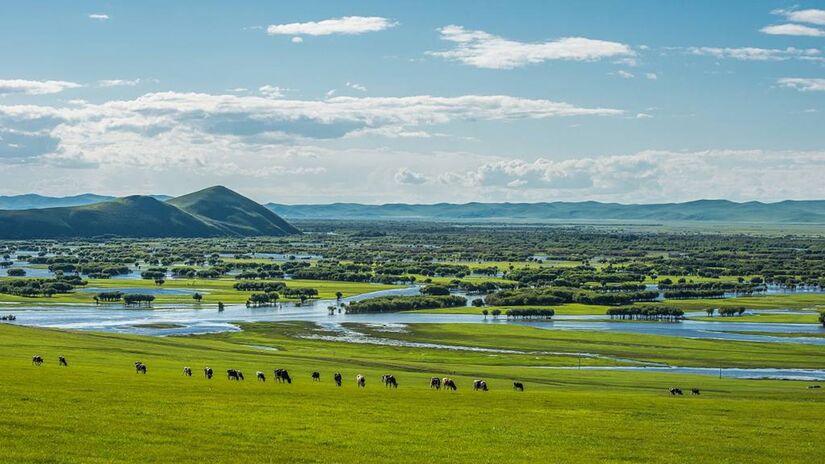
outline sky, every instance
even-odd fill
[[[0,2],[0,194],[182,194],[219,183],[259,201],[293,204],[342,202],[385,203],[588,201],[654,203],[723,198],[738,201],[825,198],[825,0],[800,2],[770,1],[477,1],[125,2],[64,1]]]

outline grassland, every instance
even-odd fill
[[[825,451],[818,425],[825,410],[825,396],[799,382],[733,380],[670,374],[542,370],[480,363],[477,353],[466,359],[444,350],[378,347],[293,338],[308,329],[302,324],[273,324],[247,327],[247,332],[206,337],[156,338],[0,326],[0,409],[0,434],[3,438],[2,462],[439,462],[743,462],[810,462]],[[273,367],[289,368],[296,380],[292,385],[249,381],[256,369],[270,373]],[[427,378],[448,373],[459,381],[458,393],[430,391]],[[459,328],[466,337],[516,343],[509,338],[525,339],[522,333],[486,333],[491,328],[478,326],[476,335]],[[665,389],[672,385],[703,388],[700,397],[670,397]],[[390,391],[377,384],[377,376],[392,371],[399,379],[400,389]],[[229,382],[219,373],[232,366],[248,373],[246,382]],[[422,351],[456,357],[442,364],[423,363],[418,356]],[[492,387],[489,393],[472,392],[468,387],[474,377],[484,377]],[[150,367],[146,376],[135,374],[131,362],[140,359]],[[526,383],[526,393],[512,392],[509,384],[515,376]],[[367,389],[357,390],[353,381],[356,372],[368,376]],[[337,370],[344,375],[345,383],[340,389],[333,386],[329,375]],[[219,374],[209,382],[197,370],[208,364]],[[44,367],[31,366],[30,359],[35,352],[47,357]],[[245,346],[252,340],[280,350],[266,351]],[[70,368],[56,367],[57,354],[68,356]],[[181,376],[184,364],[197,369],[195,378]],[[308,375],[313,369],[322,372],[322,382],[312,383]]]
[[[157,286],[152,280],[138,279],[89,279],[86,288],[117,289],[124,289],[126,293],[131,288],[157,288],[161,290],[181,289],[190,292],[200,292],[203,297],[201,304],[234,303],[244,303],[252,292],[243,292],[235,290],[233,286],[237,281],[233,279],[171,279],[161,286]],[[379,284],[309,280],[284,280],[289,288],[316,288],[321,299],[335,299],[338,291],[342,292],[345,297],[364,293],[397,288],[402,286]],[[94,292],[84,292],[76,291],[68,294],[58,294],[48,298],[41,297],[33,298],[0,294],[0,302],[24,302],[40,304],[86,303],[93,304]],[[163,294],[156,294],[155,303],[195,304],[191,293],[177,295]],[[121,307],[123,303],[111,303]],[[292,301],[285,297],[282,301]]]

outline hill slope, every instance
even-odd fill
[[[228,235],[285,235],[298,233],[298,230],[267,208],[223,186],[215,186],[166,201],[167,203],[189,213]]]
[[[750,202],[738,203],[725,200],[701,200],[683,203],[632,205],[592,202],[510,203],[485,203],[414,205],[402,204],[369,205],[345,203],[323,205],[286,205],[270,203],[266,206],[283,217],[290,219],[408,219],[445,220],[496,220],[500,219],[543,220],[633,220],[656,221],[703,221],[757,223],[803,223],[810,224],[825,223],[825,201],[786,201],[775,203]]]
[[[185,208],[147,196],[133,196],[82,206],[6,211],[0,211],[0,239],[14,239],[88,237],[112,235],[127,237],[200,237],[282,235],[299,232],[266,208],[222,187],[222,195],[204,196],[193,201],[181,201]],[[275,218],[286,225],[282,228],[277,228],[263,221],[259,223],[243,219],[260,215],[259,209],[263,209],[268,219]],[[227,202],[232,206],[228,208],[231,214],[226,214]],[[236,216],[240,222],[236,225],[232,223]],[[186,212],[186,207],[191,208],[195,213]]]

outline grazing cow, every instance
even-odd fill
[[[191,367],[184,367],[183,370],[183,375],[191,377],[192,375],[192,371]]]
[[[256,379],[259,381],[265,382],[266,381],[266,377],[264,373],[265,372],[257,371],[256,374]]]
[[[515,381],[514,380],[513,385],[514,390],[523,392],[524,391],[524,387],[523,383]]]
[[[204,375],[207,379],[211,379],[213,376],[213,369],[209,367],[205,367],[204,370]]]
[[[692,388],[691,390],[691,394],[694,395],[700,395],[700,390],[696,388]]]
[[[36,355],[32,357],[32,365],[34,365],[38,366],[42,365],[44,361],[42,356],[38,355]]]
[[[144,374],[144,376],[147,372],[147,367],[144,363],[137,362],[135,365],[136,373]]]
[[[682,396],[683,394],[682,390],[679,388],[677,388],[673,387],[675,388],[670,388],[669,391],[672,396]]]
[[[390,387],[395,388],[399,387],[396,379],[394,375],[388,374],[386,374],[382,376],[382,382],[386,385],[384,386],[389,388]]]
[[[341,374],[336,372],[334,375],[334,380],[337,386],[340,387],[341,387],[342,383],[342,376]]]
[[[320,381],[320,373],[316,371],[314,372],[313,372],[311,376],[313,381]]]
[[[441,379],[437,377],[432,377],[430,383],[431,390],[432,389],[440,390],[442,383]]]
[[[488,391],[487,383],[483,380],[474,380],[473,385],[473,390],[476,391],[480,391],[478,390],[484,391]]]
[[[448,378],[444,378],[443,380],[443,384],[445,391],[449,390],[453,391],[457,391],[457,386],[454,380]]]
[[[811,389],[819,389],[822,387],[819,385],[810,385],[806,388]]]
[[[366,380],[364,376],[360,374],[359,373],[356,377],[356,382],[358,387],[364,388],[365,386]]]
[[[63,356],[59,356],[58,360],[59,362],[59,366],[63,366],[68,367],[68,364],[66,358]]]
[[[274,374],[275,378],[279,383],[286,382],[290,384],[291,384],[291,378],[287,370],[285,369],[280,369],[280,368],[274,370]]]
[[[235,369],[229,369],[225,372],[227,372],[227,376],[228,380],[233,380],[238,381],[243,380],[243,376],[241,372]]]

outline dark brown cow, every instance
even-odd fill
[[[63,356],[59,356],[58,360],[59,362],[59,366],[69,367],[68,366],[68,364],[66,358]]]
[[[34,365],[38,366],[42,365],[44,361],[42,356],[38,355],[36,355],[32,357],[32,365]]]
[[[334,380],[337,386],[340,387],[341,387],[342,383],[342,374],[336,372],[334,375]]]
[[[314,372],[313,372],[311,376],[313,381],[320,381],[320,373],[316,371]]]
[[[524,387],[523,383],[515,381],[514,380],[513,385],[514,390],[519,391],[524,391]]]

